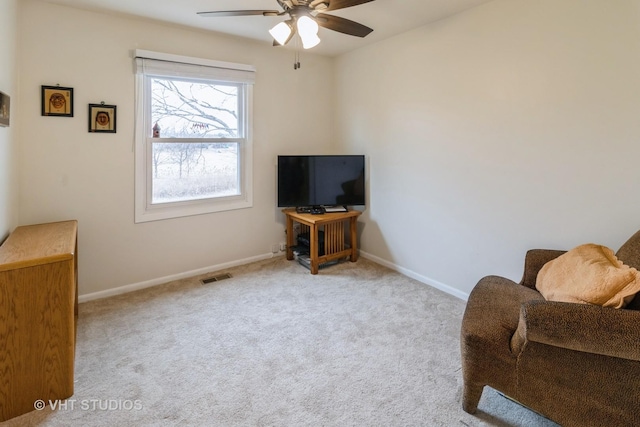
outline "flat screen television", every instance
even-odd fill
[[[365,206],[365,160],[363,155],[279,155],[277,169],[277,189],[278,207],[294,207],[298,208],[311,207],[344,206]]]

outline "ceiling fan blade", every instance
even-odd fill
[[[323,3],[328,3],[328,7],[324,11],[332,11],[336,10],[350,7],[355,6],[373,1],[374,0],[324,0]]]
[[[359,23],[341,17],[320,13],[316,15],[315,19],[318,25],[331,30],[358,37],[365,37],[374,30]]]
[[[280,14],[280,12],[273,10],[237,10],[233,11],[222,11],[200,12],[196,13],[203,17],[215,17],[238,16],[252,16],[256,15],[265,16],[276,16]]]

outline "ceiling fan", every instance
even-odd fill
[[[244,10],[197,12],[199,16],[208,17],[241,16],[261,15],[266,16],[278,16],[289,15],[290,19],[279,23],[269,31],[274,39],[274,45],[286,45],[296,33],[300,36],[304,48],[309,49],[320,43],[318,32],[319,26],[349,35],[360,37],[365,37],[374,30],[359,23],[340,17],[324,13],[367,3],[374,0],[276,0],[283,10]]]

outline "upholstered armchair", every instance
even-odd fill
[[[484,387],[489,386],[563,426],[640,426],[640,293],[636,295],[625,308],[610,308],[592,304],[549,301],[536,289],[536,278],[544,265],[562,255],[565,251],[534,249],[526,253],[523,278],[519,284],[502,277],[490,276],[481,279],[470,294],[463,319],[461,331],[461,351],[464,386],[462,406],[466,412],[475,413]],[[614,255],[627,266],[640,270],[640,232],[637,232]]]

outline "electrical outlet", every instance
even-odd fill
[[[285,242],[281,242],[280,245],[280,251],[286,251],[287,247],[286,243]]]
[[[271,248],[271,252],[274,253],[274,254],[279,252],[279,245],[277,244],[272,244]]]

